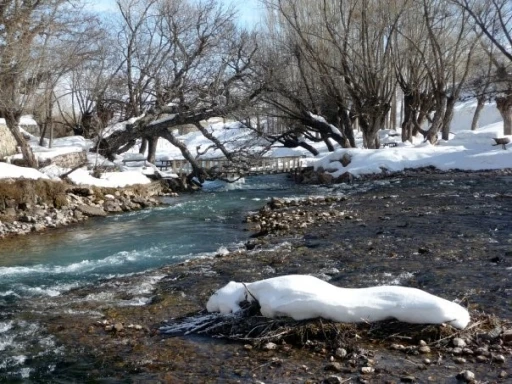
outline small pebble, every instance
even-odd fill
[[[430,365],[432,362],[430,359],[426,358],[423,360],[423,363],[426,365]]]
[[[245,344],[244,347],[244,349],[248,350],[252,350],[253,348],[253,346],[249,344]]]
[[[269,342],[267,343],[263,346],[263,350],[273,350],[277,349],[277,345],[275,343]]]
[[[425,345],[426,346],[422,346],[419,348],[419,352],[423,354],[427,354],[431,352],[431,351],[430,347]]]
[[[505,358],[504,356],[500,354],[501,355],[494,355],[493,357],[493,361],[500,363],[504,363],[506,359]]]
[[[337,376],[330,376],[323,380],[323,384],[340,384],[343,382],[341,377]]]
[[[406,347],[400,344],[392,344],[390,347],[390,349],[395,350],[404,350],[405,348]]]
[[[454,338],[452,341],[452,343],[454,347],[458,347],[462,348],[466,346],[467,345],[464,339],[460,338]]]
[[[337,357],[341,358],[345,358],[347,355],[348,354],[346,349],[342,348],[337,348],[335,354]]]
[[[327,364],[324,368],[324,370],[334,372],[342,372],[343,368],[343,367],[340,363],[336,362],[334,362]]]
[[[468,361],[465,358],[461,357],[454,357],[453,360],[455,363],[460,364],[464,364]]]
[[[455,377],[458,377],[456,378],[465,382],[473,382],[475,379],[475,374],[472,372],[468,370],[465,370],[461,372]]]
[[[366,374],[370,374],[375,372],[375,368],[367,366],[368,367],[362,367],[361,369],[361,373]]]
[[[476,361],[482,363],[488,362],[489,360],[486,356],[480,355],[476,357]]]
[[[462,354],[462,348],[458,347],[454,348],[453,348],[452,352],[454,355],[458,355]]]

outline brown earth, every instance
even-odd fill
[[[93,382],[175,383],[383,383],[411,382],[456,383],[458,374],[466,369],[474,373],[476,382],[506,383],[512,373],[512,223],[512,177],[493,173],[474,174],[457,173],[388,179],[368,191],[352,196],[289,203],[274,201],[248,220],[262,235],[249,241],[245,250],[209,259],[199,259],[128,278],[107,281],[97,286],[74,290],[65,295],[38,303],[45,311],[44,325],[66,348],[66,356],[55,370],[55,378]],[[295,273],[314,274],[340,286],[351,287],[398,283],[423,289],[451,300],[458,299],[469,308],[473,320],[467,331],[457,332],[448,326],[413,326],[392,322],[336,328],[345,333],[334,342],[311,332],[300,339],[276,342],[276,348],[249,341],[230,341],[195,335],[171,337],[159,332],[159,328],[182,316],[201,312],[211,293],[231,280],[248,281]],[[163,278],[157,283],[150,304],[138,306],[123,305],[136,297],[129,290],[155,274]],[[87,300],[98,294],[110,294],[110,302]],[[468,345],[459,347],[455,338],[461,339]]]

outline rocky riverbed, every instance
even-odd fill
[[[237,383],[378,383],[416,382],[420,383],[507,382],[512,374],[512,196],[512,177],[506,174],[488,173],[474,174],[454,173],[412,175],[381,180],[376,188],[351,196],[343,196],[344,186],[333,186],[333,196],[295,201],[273,200],[260,210],[248,216],[246,225],[254,234],[243,249],[206,259],[200,259],[121,279],[111,279],[97,285],[73,290],[62,296],[31,302],[29,308],[19,308],[29,321],[35,315],[66,351],[51,375],[62,380],[105,380],[109,382]],[[159,331],[177,318],[202,311],[211,293],[231,280],[250,281],[292,273],[313,274],[338,286],[361,287],[379,284],[398,284],[420,288],[467,306],[472,314],[472,322],[466,331],[458,332],[447,326],[413,326],[392,322],[335,328],[344,335],[337,344],[330,343],[328,338],[305,332],[300,338],[262,343],[253,340],[231,341],[192,334],[170,337]],[[139,297],[143,285],[148,284],[145,301]]]

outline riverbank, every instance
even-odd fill
[[[256,229],[260,236],[248,241],[244,249],[210,258],[200,259],[121,279],[109,279],[100,284],[72,290],[61,296],[41,300],[37,313],[49,334],[54,335],[65,350],[65,363],[55,368],[54,374],[61,378],[83,369],[89,380],[108,379],[112,382],[240,383],[343,382],[456,382],[460,372],[471,371],[477,381],[505,382],[512,371],[510,329],[512,290],[510,275],[512,268],[512,179],[506,175],[493,173],[473,174],[452,173],[402,177],[376,181],[376,185],[356,195],[343,196],[344,185],[332,187],[333,197],[292,202],[276,200],[249,217],[248,228]],[[454,333],[440,326],[413,327],[392,323],[394,332],[372,332],[387,327],[386,323],[344,328],[346,344],[331,346],[306,334],[298,341],[276,342],[275,347],[263,348],[249,341],[232,342],[195,335],[169,337],[159,332],[160,328],[185,315],[202,311],[210,294],[230,280],[251,281],[292,273],[313,274],[339,286],[358,287],[380,284],[396,284],[417,287],[450,300],[458,300],[470,309],[473,319],[468,333]],[[147,304],[137,306],[132,303],[138,300],[145,285]],[[98,297],[109,297],[107,303]],[[467,372],[461,378],[472,378]]]
[[[91,217],[104,217],[110,214],[117,214],[161,205],[160,195],[175,195],[159,182],[155,182],[147,185],[137,185],[121,188],[106,188],[71,185],[61,181],[21,179],[14,180],[3,180],[0,184],[0,240],[5,237],[24,235],[34,232],[41,232],[49,229],[60,228],[82,222]]]

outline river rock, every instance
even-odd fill
[[[476,381],[475,380],[475,374],[472,372],[468,370],[463,370],[465,371],[462,371],[456,376],[457,378],[458,379],[468,383]]]
[[[335,355],[340,358],[342,358],[342,359],[346,357],[348,353],[346,349],[342,348],[337,348],[335,352]]]
[[[77,206],[77,210],[87,216],[94,217],[94,216],[105,217],[107,214],[103,209],[92,206],[82,205]]]
[[[325,372],[326,371],[337,372],[342,372],[343,368],[342,364],[341,364],[337,362],[332,362],[328,364],[324,367]]]
[[[262,349],[265,350],[273,350],[277,349],[277,344],[270,342],[269,342],[264,345],[263,345]]]
[[[123,210],[120,206],[118,202],[112,199],[108,199],[104,202],[103,207],[103,208],[106,212],[111,213],[113,213],[122,212]]]
[[[320,184],[329,185],[333,183],[334,177],[329,173],[323,172],[325,173],[322,173],[318,174],[318,181]]]
[[[322,383],[325,384],[340,384],[344,382],[341,377],[337,376],[330,376],[326,378],[325,378]]]
[[[453,346],[456,347],[462,348],[466,346],[467,345],[465,340],[461,338],[454,338],[452,341]]]

